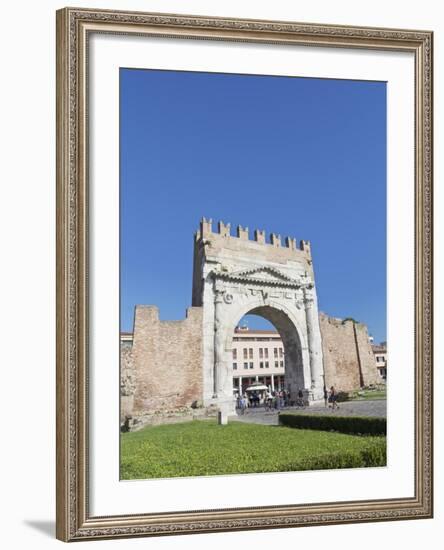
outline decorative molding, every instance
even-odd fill
[[[294,279],[288,276],[279,270],[268,266],[260,266],[245,270],[234,272],[214,271],[212,276],[216,279],[227,281],[266,286],[279,286],[289,288],[301,288],[309,284],[313,287],[312,283],[306,283],[302,280],[304,277],[299,280]],[[267,277],[256,276],[262,273],[267,273]]]
[[[334,25],[326,25],[278,21],[270,21],[198,16],[163,14],[159,13],[147,14],[130,11],[126,12],[102,11],[86,9],[75,9],[69,10],[74,21],[102,22],[126,25],[155,26],[186,28],[191,32],[196,29],[232,30],[276,33],[278,39],[283,33],[298,34],[315,38],[334,38],[351,39],[355,38],[377,40],[381,41],[381,48],[385,45],[382,42],[393,41],[403,41],[422,42],[426,41],[430,33],[424,31],[389,29],[370,27],[361,27]],[[214,35],[214,39],[221,38]]]

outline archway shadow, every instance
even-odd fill
[[[38,531],[51,538],[55,538],[55,520],[29,520],[25,519],[23,523],[37,531]]]

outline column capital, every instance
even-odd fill
[[[313,306],[315,299],[314,293],[312,289],[313,289],[313,286],[307,287],[309,286],[305,287],[304,288],[303,292],[304,298],[303,298],[305,309],[309,309]]]
[[[216,288],[214,292],[214,302],[215,304],[224,302],[223,301],[223,298],[224,292],[222,289],[218,289]]]

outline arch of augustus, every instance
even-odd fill
[[[255,231],[255,241],[248,240],[248,230],[238,226],[237,237],[230,237],[230,226],[220,222],[217,233],[212,232],[211,221],[203,220],[195,238],[193,286],[193,306],[203,307],[203,400],[205,405],[214,404],[221,408],[232,409],[233,395],[231,350],[233,333],[241,318],[247,313],[261,315],[273,324],[281,336],[285,351],[287,388],[295,399],[297,390],[302,388],[310,400],[322,398],[324,385],[322,348],[318,314],[316,290],[309,243],[302,240],[300,250],[296,246],[296,239],[288,239],[283,247],[279,235],[271,234],[271,244],[265,243],[265,232]]]
[[[310,243],[287,237],[283,243],[279,235],[272,233],[267,244],[264,231],[255,230],[253,241],[249,237],[248,229],[238,226],[236,236],[230,235],[230,225],[219,222],[217,232],[213,232],[212,221],[203,218],[194,237],[192,304],[183,321],[160,321],[156,306],[136,306],[133,332],[121,341],[121,420],[143,418],[162,411],[217,410],[225,415],[234,414],[232,355],[232,341],[235,328],[246,313],[260,315],[272,323],[280,334],[285,352],[285,384],[293,399],[300,388],[309,403],[322,398],[324,385],[333,385],[345,391],[378,382],[378,375],[365,324],[331,318],[318,312],[317,297]]]

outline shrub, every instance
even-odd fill
[[[337,402],[341,402],[348,401],[350,397],[349,393],[344,391],[339,391],[337,395]]]
[[[378,417],[346,416],[326,415],[281,413],[279,416],[279,424],[286,426],[301,429],[308,429],[326,431],[334,431],[351,434],[380,435],[386,435],[386,418]]]
[[[343,325],[347,322],[349,321],[355,324],[360,324],[360,322],[351,317],[348,317],[342,320],[342,325]]]
[[[310,457],[300,462],[295,469],[302,470],[314,470],[333,469],[348,468],[377,467],[386,466],[386,439],[382,437],[375,439],[368,439],[368,444],[363,450],[353,449],[346,449],[340,452],[329,453]]]

